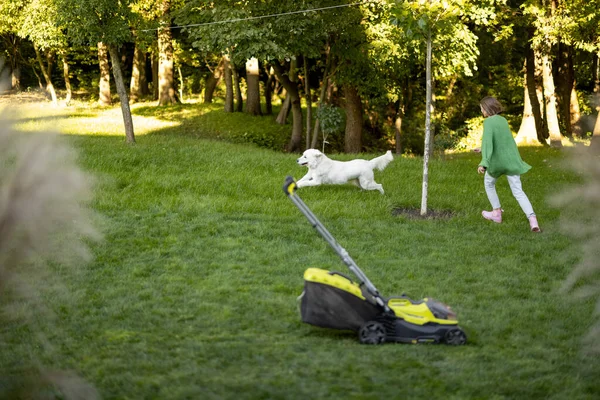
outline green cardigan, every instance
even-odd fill
[[[507,121],[505,118],[499,115],[495,115],[484,119],[481,151],[482,159],[479,165],[485,167],[488,174],[495,178],[497,178],[504,174],[509,175],[521,175],[528,171],[532,167],[521,159],[517,146]]]

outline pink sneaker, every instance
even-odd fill
[[[529,217],[529,221],[531,230],[533,232],[541,232],[537,219],[535,215]]]
[[[494,210],[492,211],[482,211],[482,216],[486,219],[497,223],[501,223],[502,221],[502,211],[500,210]]]

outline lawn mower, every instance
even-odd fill
[[[300,305],[301,317],[303,322],[320,327],[356,331],[361,344],[380,344],[388,342],[411,343],[445,343],[451,345],[464,345],[467,339],[465,332],[459,327],[456,315],[447,305],[430,298],[415,301],[404,295],[384,298],[347,252],[335,239],[296,193],[296,183],[293,177],[287,176],[283,188],[288,197],[306,217],[313,226],[335,251],[358,280],[357,283],[343,273],[315,268],[308,268],[303,275],[305,283]]]

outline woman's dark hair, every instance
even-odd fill
[[[489,97],[485,97],[480,101],[480,105],[487,115],[488,116],[492,116],[500,113],[504,110],[500,102],[494,97],[488,96]]]

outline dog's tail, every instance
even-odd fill
[[[389,150],[383,155],[378,157],[371,160],[370,161],[371,165],[373,168],[381,171],[382,170],[394,159],[391,150]]]

